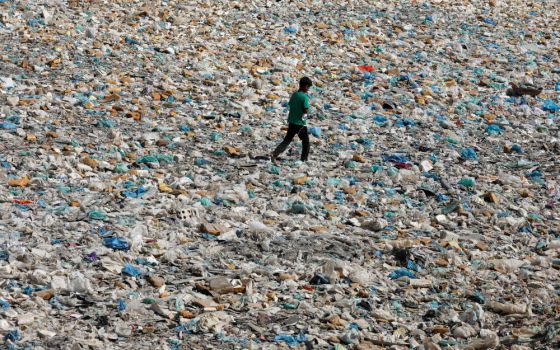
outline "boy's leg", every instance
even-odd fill
[[[301,161],[307,161],[308,159],[309,152],[310,148],[309,137],[308,130],[306,126],[303,126],[298,133],[298,136],[302,142],[302,148]]]
[[[284,152],[291,142],[294,137],[298,132],[299,128],[301,128],[301,126],[292,124],[289,124],[288,130],[286,135],[282,142],[275,149],[272,154],[272,160],[274,161],[278,155],[279,155]]]

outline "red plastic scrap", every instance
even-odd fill
[[[412,165],[408,163],[404,163],[400,162],[402,163],[396,163],[395,166],[396,168],[401,169],[405,169],[410,170],[412,167]]]
[[[361,65],[357,67],[358,69],[359,70],[363,72],[371,72],[375,69],[371,66],[369,65]]]

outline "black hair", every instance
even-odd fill
[[[304,77],[300,79],[299,84],[300,88],[303,87],[311,87],[313,84],[310,78],[306,77]]]

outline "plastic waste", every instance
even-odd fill
[[[467,188],[471,188],[475,187],[476,183],[475,179],[473,178],[463,178],[459,180],[458,184],[463,186]]]
[[[0,349],[114,349],[262,349],[285,348],[334,349],[386,349],[553,348],[559,342],[558,297],[560,190],[558,173],[559,127],[558,1],[348,1],[196,1],[0,1]],[[310,151],[308,162],[300,162],[302,141],[298,136],[273,165],[269,155],[286,134],[290,98],[303,75],[312,78],[308,126]]]
[[[396,270],[395,270],[389,274],[389,278],[393,279],[397,279],[402,277],[417,278],[415,274],[407,270],[403,269],[398,269]]]
[[[560,105],[559,105],[552,100],[550,99],[548,99],[544,101],[542,109],[545,111],[547,111],[553,113],[560,111]]]
[[[309,133],[318,138],[321,138],[321,129],[318,127],[312,127],[310,128],[309,129]]]
[[[13,130],[17,129],[17,125],[13,123],[9,122],[0,122],[0,129],[9,130]]]
[[[460,153],[461,157],[466,160],[477,160],[478,158],[478,156],[476,152],[471,148],[463,148]]]
[[[140,269],[136,268],[130,264],[126,264],[122,270],[122,273],[132,277],[137,277],[141,275],[142,273]]]
[[[121,238],[115,237],[107,237],[103,239],[103,241],[105,246],[116,250],[129,250],[129,246],[128,242]]]
[[[497,135],[502,133],[503,132],[500,126],[495,124],[491,124],[486,127],[486,133],[490,135]]]
[[[278,335],[273,338],[277,342],[283,342],[290,346],[297,346],[297,345],[305,342],[306,338],[304,334],[300,334],[296,336],[284,335]]]

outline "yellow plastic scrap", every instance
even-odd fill
[[[161,181],[158,185],[158,187],[159,191],[167,193],[171,193],[173,190],[173,189],[164,183],[162,182]]]

